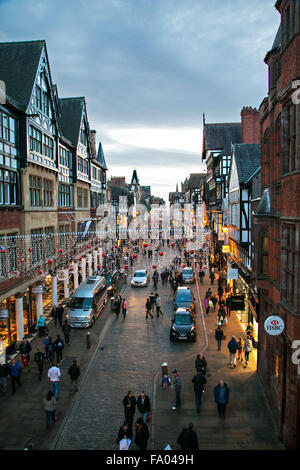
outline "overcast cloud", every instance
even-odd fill
[[[60,0],[0,0],[0,41],[46,39],[53,81],[57,84],[60,97],[85,96],[91,128],[97,129],[97,139],[102,142],[110,175],[131,177],[133,169],[137,169],[141,184],[152,186],[152,193],[164,196],[191,172],[201,172],[202,126],[202,115],[205,111],[207,122],[227,122],[240,120],[240,111],[244,105],[258,107],[267,92],[267,68],[263,61],[266,53],[271,47],[279,24],[279,15],[273,6],[276,0]]]

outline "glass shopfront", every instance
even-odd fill
[[[254,345],[256,345],[258,341],[258,325],[257,318],[255,300],[253,303],[253,295],[249,295],[250,291],[250,287],[239,273],[238,279],[234,283],[234,289],[236,294],[243,294],[245,300],[244,305],[244,310],[239,310],[236,312],[239,319],[245,331],[249,323],[253,330]]]

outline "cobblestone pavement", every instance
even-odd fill
[[[110,317],[104,338],[91,363],[75,403],[60,429],[53,445],[54,449],[99,449],[112,450],[117,449],[115,442],[118,431],[124,420],[122,401],[128,390],[132,389],[137,397],[142,389],[152,398],[153,390],[153,382],[156,375],[161,373],[161,363],[166,359],[169,363],[171,368],[176,365],[178,355],[181,359],[195,356],[199,349],[200,333],[197,343],[181,344],[170,343],[169,335],[173,310],[173,297],[169,285],[163,286],[159,280],[158,292],[161,296],[163,317],[145,319],[145,305],[146,297],[153,291],[152,282],[145,288],[133,288],[129,285],[130,275],[123,295],[128,301],[128,317],[124,321],[122,315],[117,319],[114,315]],[[165,249],[163,257],[154,256],[151,261],[139,255],[135,269],[146,267],[153,273],[152,264],[156,264],[160,271],[162,266],[169,265],[172,257],[177,253],[177,249]]]

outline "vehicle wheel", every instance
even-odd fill
[[[171,334],[170,337],[170,341],[172,341],[173,343],[174,339],[172,335]]]
[[[196,336],[194,336],[194,339],[193,337],[192,342],[194,342],[195,344],[196,340]]]

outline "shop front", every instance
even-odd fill
[[[0,303],[0,341],[3,341],[5,345],[7,351],[12,350],[18,340],[17,335],[17,318],[16,301],[17,297],[16,295],[12,295]],[[35,322],[32,316],[32,306],[30,300],[30,288],[28,288],[22,296],[23,306],[24,335],[29,334],[31,327]]]
[[[257,302],[255,298],[255,294],[251,292],[251,288],[243,276],[239,273],[237,280],[233,281],[233,291],[235,296],[243,299],[242,304],[239,306],[242,308],[236,308],[236,313],[241,323],[244,330],[247,331],[248,326],[250,325],[253,337],[253,345],[257,347],[258,339],[258,329],[257,306]]]

